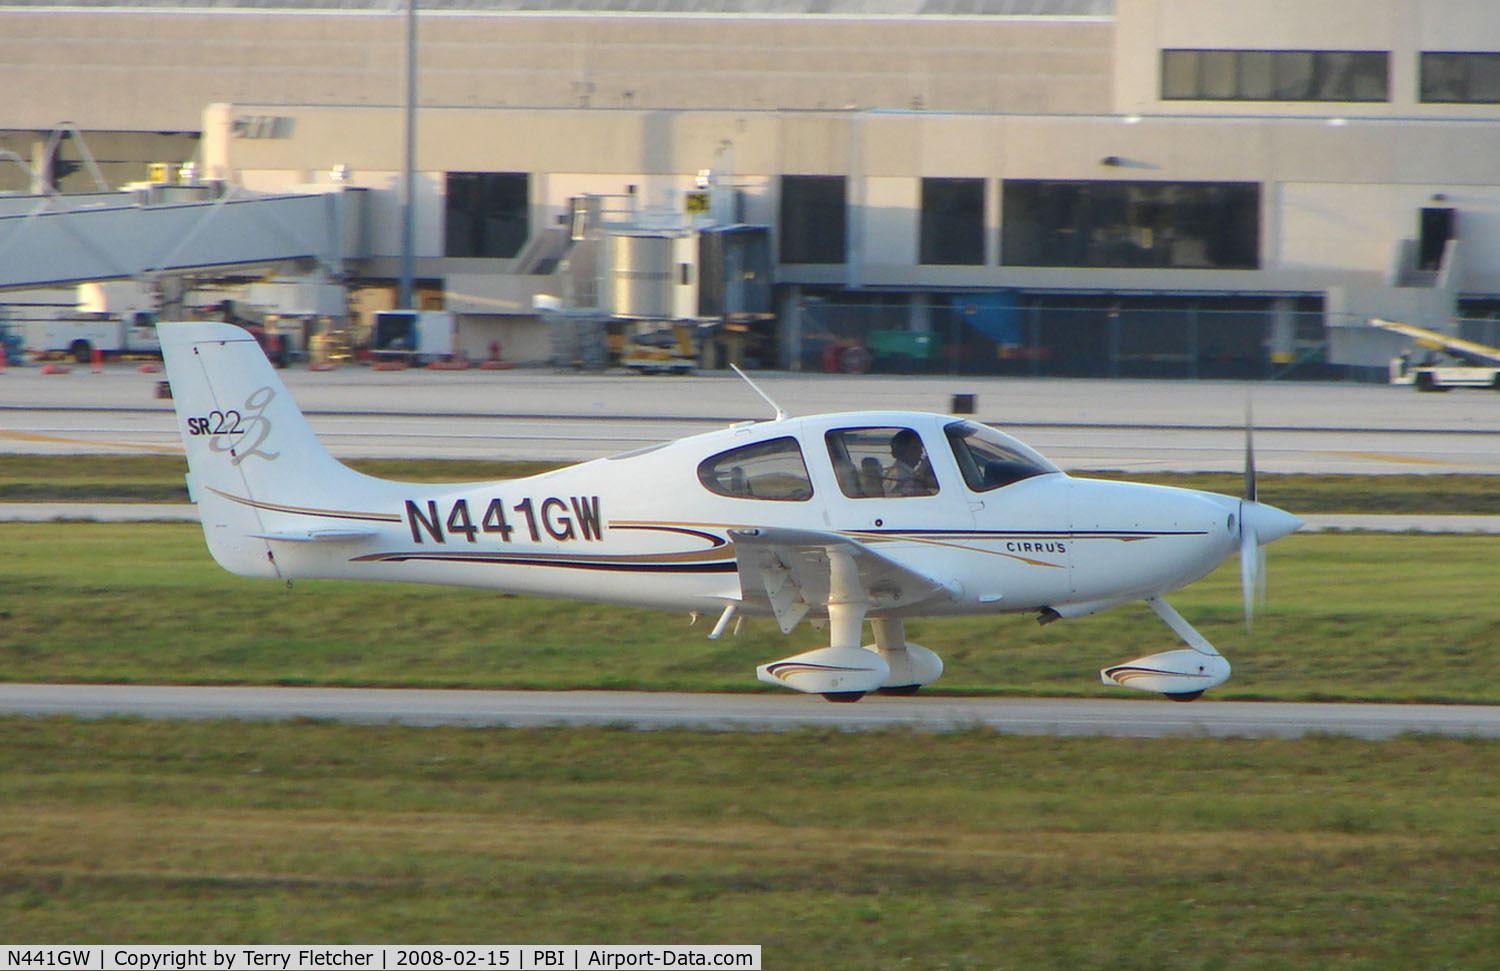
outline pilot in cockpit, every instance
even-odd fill
[[[903,428],[892,437],[889,450],[895,462],[885,471],[886,494],[892,496],[917,496],[930,495],[937,492],[937,483],[928,457],[918,434],[913,429]]]

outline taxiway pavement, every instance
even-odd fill
[[[1109,700],[871,696],[856,704],[830,704],[816,697],[782,694],[719,694],[327,688],[0,684],[0,714],[50,716],[263,720],[318,719],[352,723],[513,727],[562,726],[620,726],[650,730],[677,728],[722,731],[774,731],[813,728],[859,731],[895,729],[945,732],[984,728],[1007,734],[1152,738],[1178,736],[1295,738],[1314,733],[1383,740],[1411,732],[1464,737],[1500,738],[1500,706],[1262,703],[1205,700],[1183,705],[1154,699]]]
[[[1242,469],[1246,405],[1253,399],[1258,466],[1264,472],[1442,472],[1500,474],[1500,397],[1487,391],[1418,394],[1410,388],[1359,384],[820,375],[756,373],[755,380],[792,415],[863,409],[950,411],[955,394],[974,395],[975,417],[1011,432],[1068,470],[1235,471]],[[341,458],[380,457],[585,460],[770,415],[768,406],[735,376],[719,373],[669,377],[599,374],[559,374],[539,369],[492,372],[379,372],[348,366],[332,372],[283,371],[283,378],[323,441]],[[96,375],[84,367],[64,375],[41,375],[37,368],[12,368],[0,375],[0,451],[45,453],[168,452],[181,450],[170,401],[155,397],[162,376],[114,366]]]

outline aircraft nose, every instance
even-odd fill
[[[1241,515],[1244,521],[1243,525],[1254,534],[1259,545],[1269,544],[1294,532],[1305,523],[1302,519],[1276,507],[1252,501],[1246,501],[1241,504]]]

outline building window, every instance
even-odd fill
[[[985,180],[977,178],[922,178],[920,240],[920,263],[925,264],[964,265],[982,265],[984,261],[984,224]]]
[[[845,178],[840,176],[783,175],[780,181],[780,228],[779,249],[781,263],[836,264],[845,262]]]
[[[1005,180],[1002,189],[1002,265],[1015,266],[1062,267],[1130,267],[1230,269],[1256,269],[1259,264],[1260,185],[1248,183]]]
[[[1163,100],[1223,100],[1309,102],[1380,102],[1389,100],[1388,52],[1371,51],[1226,50],[1162,50],[1161,96]]]
[[[1500,103],[1500,53],[1422,52],[1420,63],[1420,100],[1424,103],[1464,103],[1493,104]]]
[[[529,234],[529,175],[525,173],[483,173],[451,172],[446,175],[445,256],[452,257],[510,258],[517,255],[525,244]]]

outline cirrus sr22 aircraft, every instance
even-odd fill
[[[1262,565],[1262,547],[1299,527],[1298,518],[1256,500],[1248,436],[1245,498],[1148,485],[1072,478],[1017,440],[980,423],[935,414],[877,411],[798,417],[777,416],[520,479],[448,485],[404,483],[370,477],[342,465],[324,449],[252,336],[231,324],[196,322],[161,325],[161,344],[189,464],[189,484],[213,558],[228,571],[250,577],[358,579],[442,584],[720,615],[711,638],[742,616],[769,616],[787,633],[804,620],[828,625],[829,645],[759,666],[759,680],[843,702],[873,692],[909,693],[941,676],[941,658],[904,637],[907,617],[1034,612],[1043,623],[1087,615],[1133,601],[1144,601],[1186,645],[1102,669],[1103,681],[1188,701],[1227,680],[1229,663],[1162,598],[1240,553],[1247,622]],[[863,644],[866,621],[874,643]]]

